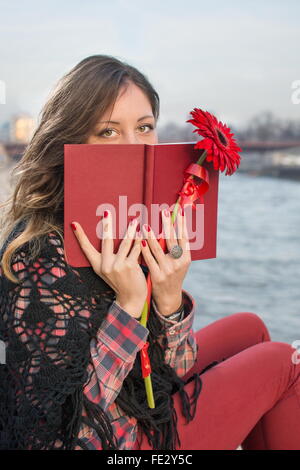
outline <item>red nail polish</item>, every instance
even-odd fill
[[[182,206],[181,209],[181,215],[184,216],[184,210]]]
[[[149,225],[145,224],[144,226],[147,231],[150,232],[151,229]]]
[[[169,212],[166,208],[164,211],[165,216],[168,217],[169,217]]]
[[[106,218],[108,215],[108,211],[106,210],[105,209],[103,216]]]
[[[71,223],[71,226],[74,231],[76,230],[76,225],[73,223]]]
[[[143,247],[146,247],[146,243],[147,245],[146,240],[142,240],[142,243]]]

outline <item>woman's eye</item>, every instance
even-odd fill
[[[140,126],[140,128],[144,128],[147,127],[151,130],[153,130],[154,126],[153,128],[153,125],[147,124],[146,125]],[[143,133],[145,133],[144,131]]]
[[[102,131],[97,135],[101,137],[103,137],[101,136],[108,137],[110,136],[106,136],[103,134],[107,134],[105,133],[110,132],[114,130],[112,129],[106,129]]]
[[[112,134],[106,134],[109,133],[114,132],[114,129],[107,128],[97,134],[100,138],[101,137],[107,138],[112,136]],[[154,129],[154,126],[150,124],[147,124],[140,126],[139,129],[147,128],[150,130],[147,132],[149,132]],[[141,132],[143,133],[147,133],[146,131]]]

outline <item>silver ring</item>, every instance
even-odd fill
[[[176,259],[181,257],[181,256],[183,252],[182,248],[178,245],[174,245],[170,251],[169,253],[172,257]]]

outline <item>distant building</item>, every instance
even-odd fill
[[[4,122],[0,127],[0,142],[9,142],[10,140],[10,122],[6,121],[8,122]]]
[[[0,143],[0,170],[2,169],[3,165],[5,166],[8,162],[8,156],[5,147]]]
[[[26,114],[20,114],[13,116],[11,122],[10,139],[12,142],[28,144],[35,129],[35,121],[30,115]]]
[[[275,152],[273,155],[272,163],[275,165],[282,166],[291,166],[300,167],[300,147],[296,147],[294,148],[279,152]]]

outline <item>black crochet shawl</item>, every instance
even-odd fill
[[[2,274],[0,278],[0,341],[5,342],[5,359],[0,365],[0,449],[27,449],[31,450],[72,449],[79,445],[84,450],[84,444],[77,438],[81,422],[85,422],[97,431],[103,449],[118,449],[118,445],[106,414],[100,407],[89,401],[83,393],[83,387],[87,380],[87,368],[90,357],[89,342],[96,334],[115,296],[114,291],[90,268],[73,268],[67,264],[63,254],[63,246],[59,236],[54,237],[55,244],[49,242],[49,235],[42,240],[39,258],[39,269],[27,255],[30,251],[30,243],[25,244],[16,251],[11,267],[21,283],[16,285]],[[162,333],[160,321],[155,322],[155,315],[152,309],[147,326],[149,333],[149,355],[152,367],[152,379],[156,408],[152,410],[147,407],[140,362],[136,359],[134,369],[130,372],[116,401],[128,415],[137,417],[138,423],[146,433],[153,448],[176,449],[176,440],[180,442],[176,428],[176,415],[171,394],[178,390],[182,400],[183,412],[188,421],[194,417],[197,399],[201,389],[201,381],[198,374],[194,374],[195,390],[191,401],[183,388],[184,383],[169,365],[163,364],[163,356],[158,354],[155,345],[157,336]],[[6,246],[24,227],[22,221],[8,237],[0,252],[0,260]],[[59,303],[62,307],[60,313],[53,315],[53,307]],[[133,389],[132,378],[138,392],[134,399],[129,396]],[[53,268],[61,269],[60,274],[54,281]],[[83,404],[87,414],[86,418],[81,415]],[[191,404],[195,407],[191,414]],[[62,334],[56,334],[59,328]]]

